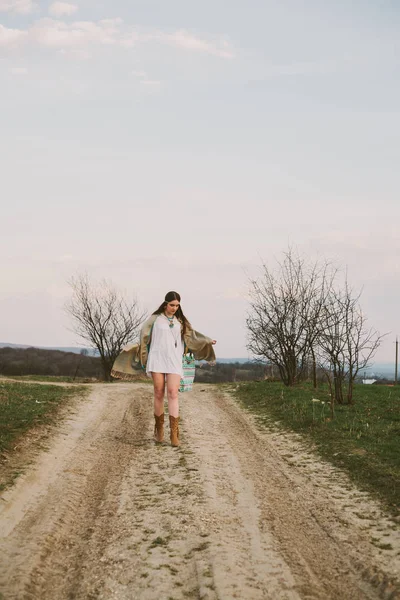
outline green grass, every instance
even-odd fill
[[[39,375],[3,375],[2,377],[20,381],[29,381],[50,382],[54,383],[58,382],[67,383],[77,383],[92,382],[91,378],[80,377],[76,377],[74,381],[73,376],[61,376]]]
[[[74,381],[73,376],[62,376],[40,375],[1,375],[1,378],[22,381],[32,381],[56,383],[69,383],[73,384],[88,383],[107,383],[106,381],[88,377],[76,377]],[[121,382],[134,384],[139,383],[144,383],[153,384],[152,379],[147,377],[146,374],[140,374],[137,379],[130,381],[125,381],[114,379],[115,383]]]
[[[47,424],[53,421],[58,410],[62,404],[74,395],[83,393],[88,388],[78,387],[64,387],[48,385],[0,382],[0,454],[11,451],[15,444],[17,439],[32,428],[42,424]]]
[[[276,422],[282,427],[303,435],[306,439],[311,441],[321,455],[337,466],[347,471],[351,478],[360,488],[368,490],[380,498],[394,515],[399,515],[400,485],[400,387],[373,386],[357,385],[354,391],[354,406],[335,406],[335,417],[331,419],[329,403],[329,389],[322,385],[317,392],[311,386],[306,384],[288,388],[279,383],[269,382],[242,383],[236,391],[237,396],[243,405],[259,417],[260,421],[267,427]],[[313,397],[320,402],[312,402]]]

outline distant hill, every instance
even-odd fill
[[[100,358],[92,355],[84,355],[74,352],[67,352],[56,349],[47,349],[31,347],[17,347],[17,345],[11,345],[3,344],[0,348],[0,373],[3,375],[29,375],[62,376],[74,377],[79,374],[79,377],[100,378],[102,374]]]
[[[0,342],[0,348],[10,347],[11,348],[20,348],[24,349],[29,348],[36,348],[46,350],[58,350],[64,352],[70,352],[80,354],[82,350],[87,350],[91,356],[97,356],[97,351],[89,348],[77,347],[46,347],[31,345],[26,345]],[[242,357],[236,358],[221,358],[217,357],[218,362],[227,364],[232,363],[239,363],[241,364],[249,362],[251,359]]]
[[[394,364],[388,363],[374,363],[368,368],[361,371],[359,375],[368,378],[379,377],[394,379]],[[36,348],[46,350],[57,350],[59,351],[80,354],[82,350],[87,350],[90,356],[98,356],[97,351],[90,348],[76,347],[46,347],[30,345],[26,345],[0,342],[0,348],[10,347],[11,348],[20,348],[24,349],[31,348]],[[225,364],[237,363],[241,364],[251,362],[251,358],[238,357],[230,358],[217,357],[217,362]],[[399,375],[400,373],[400,367],[399,369]]]
[[[23,349],[32,348],[36,348],[46,350],[56,350],[64,352],[71,352],[76,354],[80,354],[82,350],[86,350],[93,355],[93,349],[86,348],[80,347],[46,347],[31,345],[16,344],[10,343],[6,343],[0,342],[0,348],[10,347],[11,348],[19,348]]]

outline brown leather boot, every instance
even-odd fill
[[[156,442],[160,443],[164,441],[164,413],[158,416],[154,415],[155,419],[154,438]]]
[[[180,446],[179,435],[179,417],[174,417],[170,415],[169,417],[170,427],[170,433],[171,445],[175,447],[176,447]]]

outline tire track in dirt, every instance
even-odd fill
[[[220,598],[275,598],[288,597],[336,599],[400,598],[399,589],[394,580],[399,561],[391,552],[393,570],[387,574],[382,570],[386,562],[381,559],[379,567],[375,564],[371,543],[361,530],[342,522],[341,515],[336,512],[334,499],[329,497],[326,489],[319,491],[302,474],[300,469],[293,469],[281,456],[293,448],[289,439],[278,450],[274,443],[275,438],[265,431],[261,433],[250,416],[243,411],[226,393],[207,387],[202,394],[198,392],[189,399],[184,410],[187,433],[194,450],[201,456],[201,473],[207,489],[210,509],[218,513],[218,533],[213,537],[219,548],[215,547],[214,558],[217,570],[221,572],[217,587]],[[331,485],[331,493],[338,493],[338,486]],[[236,592],[237,586],[247,590],[245,594]],[[351,495],[349,491],[341,490],[348,500]],[[398,550],[400,542],[397,529],[397,544]],[[323,471],[324,465],[320,463],[319,468]]]
[[[326,490],[320,491],[303,475],[303,471],[283,458],[290,442],[269,432],[259,432],[252,418],[216,387],[197,385],[192,393],[181,396],[182,447],[173,449],[168,442],[156,446],[152,438],[152,388],[148,384],[93,385],[91,395],[80,404],[75,415],[61,423],[47,452],[40,456],[35,465],[0,501],[0,588],[6,600],[23,599],[57,600],[76,599],[182,600],[191,598],[211,600],[237,598],[243,600],[356,599],[398,598],[388,578],[371,583],[371,573],[382,574],[382,562],[377,566],[360,529],[339,525]]]
[[[81,570],[90,547],[88,543],[98,520],[104,519],[104,511],[110,512],[118,489],[118,481],[132,455],[132,447],[129,443],[132,439],[136,442],[141,429],[148,419],[147,410],[148,400],[138,394],[136,404],[132,404],[128,389],[112,389],[108,386],[95,386],[89,399],[75,417],[64,424],[49,451],[39,461],[36,469],[21,480],[14,489],[4,495],[1,534],[6,535],[1,563],[0,588],[5,590],[5,598],[44,598],[75,597],[81,580]]]
[[[210,567],[205,557],[207,535],[193,508],[202,503],[202,491],[196,469],[189,466],[183,453],[168,444],[155,445],[152,438],[152,388],[148,385],[115,384],[111,386],[94,386],[91,396],[83,403],[75,416],[62,425],[48,451],[39,458],[37,465],[22,478],[12,490],[3,495],[1,508],[0,589],[6,599],[37,599],[44,600],[105,598],[215,598]]]

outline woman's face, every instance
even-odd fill
[[[168,315],[171,316],[175,314],[178,309],[180,305],[179,301],[175,300],[172,301],[167,303],[165,310]]]

